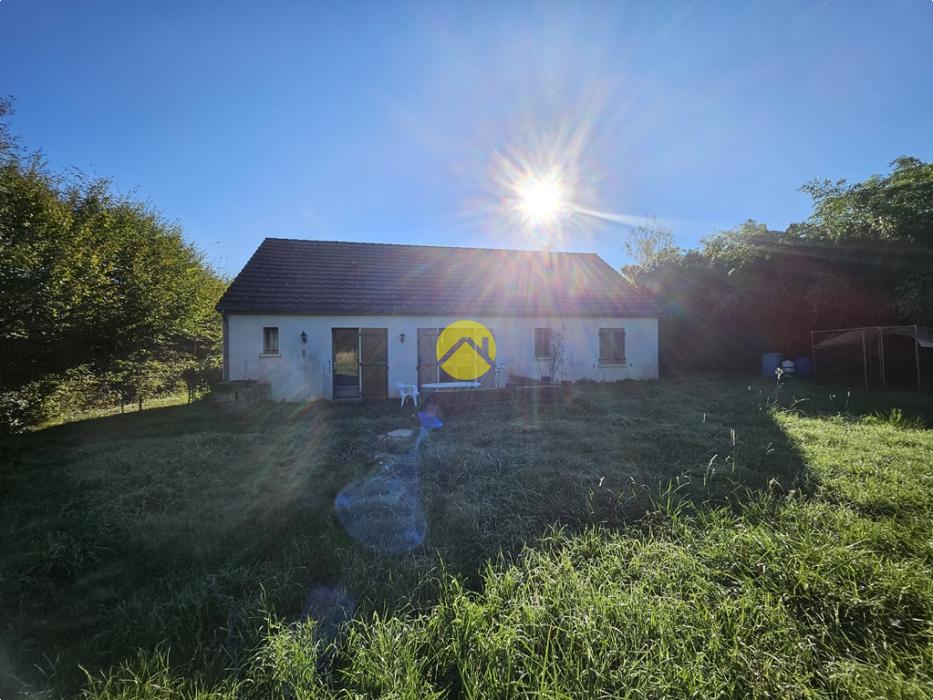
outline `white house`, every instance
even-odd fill
[[[496,348],[494,366],[479,380],[488,388],[516,378],[607,381],[658,378],[658,320],[654,305],[598,256],[589,254],[315,241],[269,238],[262,243],[216,306],[223,316],[225,381],[258,380],[270,383],[272,399],[301,401],[318,398],[358,399],[398,396],[397,383],[424,385],[451,380],[436,359],[437,332],[458,320],[478,321],[492,331]]]

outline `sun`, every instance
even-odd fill
[[[517,201],[517,208],[525,220],[531,225],[544,225],[555,222],[567,206],[565,199],[566,195],[565,188],[559,176],[553,173],[545,175],[532,176],[516,187]]]

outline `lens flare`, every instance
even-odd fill
[[[550,128],[537,125],[530,119],[523,123],[523,129],[509,128],[502,137],[506,145],[490,148],[483,167],[479,190],[482,194],[472,211],[485,218],[489,228],[511,238],[505,243],[522,247],[557,249],[585,245],[584,239],[595,230],[593,218],[581,212],[583,208],[592,209],[599,201],[600,188],[606,171],[592,157],[587,122],[574,124],[572,119]]]
[[[521,216],[532,226],[553,224],[568,208],[564,184],[556,172],[541,176],[532,176],[526,181],[517,185],[515,189],[517,197],[516,205]]]

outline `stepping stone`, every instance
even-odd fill
[[[403,439],[411,438],[414,434],[413,430],[404,428],[400,428],[391,431],[387,433],[387,437],[398,440]]]

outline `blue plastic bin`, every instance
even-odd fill
[[[762,374],[765,378],[774,379],[776,375],[776,371],[780,366],[784,356],[780,353],[763,353],[761,362]]]
[[[813,370],[812,359],[808,356],[800,356],[795,359],[796,372],[796,376],[806,379],[812,378],[813,374]]]

